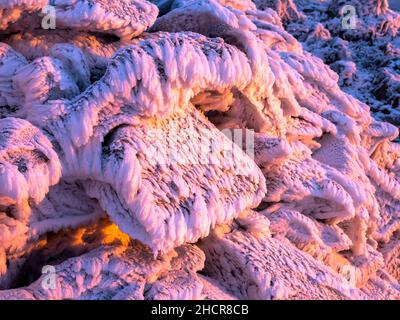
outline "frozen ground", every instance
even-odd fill
[[[389,0],[389,7],[393,10],[400,11],[400,1],[398,0]]]

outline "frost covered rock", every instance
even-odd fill
[[[246,209],[257,206],[265,192],[264,179],[255,164],[248,159],[237,146],[228,140],[190,105],[190,98],[198,93],[203,87],[212,90],[222,90],[227,87],[235,86],[240,87],[248,81],[249,67],[242,63],[237,63],[238,69],[223,79],[224,59],[246,62],[243,54],[236,49],[197,35],[171,35],[162,34],[121,51],[115,56],[103,78],[71,102],[58,100],[64,96],[48,97],[53,91],[62,94],[56,81],[40,86],[40,95],[35,95],[24,106],[27,118],[53,135],[63,154],[63,178],[68,181],[83,180],[84,189],[91,197],[98,198],[101,206],[111,214],[126,232],[148,244],[155,250],[165,251],[184,242],[193,242],[209,233],[210,226],[230,220]],[[193,63],[187,65],[186,69],[177,68],[177,62],[161,63],[152,48],[166,48],[165,56],[171,56],[172,50],[194,50]],[[208,57],[211,70],[203,69],[203,73],[196,72],[196,60],[205,62]],[[148,69],[140,71],[135,63],[137,56],[147,59]],[[201,143],[205,149],[201,152],[190,154],[192,146]],[[36,60],[29,67],[47,76],[50,71],[35,68]],[[25,100],[33,89],[27,83],[24,87],[26,91]],[[23,69],[21,80],[30,81]],[[62,81],[62,75],[54,74],[53,78],[58,78]],[[221,202],[221,191],[224,195],[225,202]],[[179,88],[182,94],[174,94]],[[120,77],[126,73],[126,80]],[[87,108],[82,109],[82,104],[86,104]],[[52,72],[60,72],[53,67]]]
[[[336,72],[340,75],[340,84],[343,90],[371,106],[374,117],[399,125],[398,103],[398,71],[399,49],[398,31],[400,26],[400,14],[390,9],[387,0],[354,1],[295,1],[298,10],[303,14],[304,19],[301,23],[293,19],[285,19],[285,26],[288,31],[304,44],[306,49],[321,58]]]
[[[193,0],[155,1],[157,6],[145,1],[55,1],[58,29],[40,30],[42,4],[25,1],[1,2],[0,87],[0,155],[2,182],[0,186],[0,286],[3,299],[250,299],[354,299],[399,297],[399,281],[400,182],[398,128],[371,117],[369,88],[360,88],[359,70],[369,68],[353,57],[359,45],[369,41],[384,44],[390,58],[367,51],[386,67],[373,94],[396,102],[396,72],[398,14],[388,9],[385,1],[368,1],[374,16],[360,10],[359,30],[337,31],[341,1],[257,1]],[[56,267],[57,283],[55,290],[44,289],[40,267],[51,264]],[[352,1],[356,8],[362,2]]]
[[[0,1],[0,13],[2,18],[0,26],[0,31],[9,30],[10,26],[12,30],[19,29],[19,27],[24,28],[28,27],[35,22],[39,23],[39,21],[35,15],[37,13],[48,4],[48,0],[10,0],[12,1],[5,0]],[[40,26],[38,23],[38,29]],[[16,24],[18,27],[14,27]]]
[[[231,293],[242,299],[334,299],[359,298],[357,289],[353,288],[343,279],[300,251],[275,239],[266,238],[260,239],[242,231],[235,231],[226,235],[220,236],[216,239],[212,237],[201,243],[201,248],[206,252],[206,260],[205,273],[223,283],[227,290]]]
[[[15,51],[9,46],[2,42],[0,45],[0,75],[0,113],[2,118],[12,115],[17,110],[19,105],[22,98],[22,94],[15,87],[13,83],[12,78],[16,73],[17,71],[28,63],[22,55]]]
[[[0,3],[0,11],[2,18],[0,29],[4,33],[11,30],[19,31],[27,28],[32,29],[39,29],[47,27],[49,29],[63,28],[66,29],[76,29],[82,31],[107,33],[115,35],[121,38],[131,38],[139,35],[149,27],[154,21],[158,13],[157,7],[146,1],[138,1],[126,0],[112,1],[98,0],[94,1],[90,0],[56,0],[52,1],[42,0],[38,1],[26,0],[14,0],[10,1],[2,0]],[[45,15],[50,15],[48,22]],[[53,13],[54,17],[50,17]]]
[[[30,203],[39,203],[43,200],[51,185],[55,184],[59,181],[61,174],[61,167],[59,159],[46,136],[38,129],[25,120],[14,118],[5,118],[0,120],[1,176],[1,196],[3,209],[11,216],[24,222],[28,221],[30,217]]]
[[[91,300],[111,299],[120,300],[166,299],[170,300],[185,299],[203,299],[210,296],[214,298],[232,297],[217,284],[196,273],[204,265],[204,254],[197,246],[186,245],[156,259],[150,250],[137,242],[133,242],[128,247],[120,246],[106,246],[95,249],[76,258],[70,258],[55,267],[56,271],[55,285],[50,289],[46,288],[47,281],[46,276],[42,276],[30,285],[24,288],[0,291],[0,299],[17,299],[23,297],[33,299],[68,299]],[[203,294],[204,284],[208,287],[206,289],[207,295]],[[213,296],[208,292],[213,292]]]
[[[362,260],[376,250],[367,244],[370,230],[375,230],[380,220],[378,202],[374,195],[376,183],[388,186],[393,182],[368,159],[377,146],[397,137],[398,132],[394,126],[377,124],[368,114],[366,105],[343,93],[337,85],[338,78],[318,60],[303,52],[285,31],[272,29],[268,11],[254,13],[230,11],[213,1],[199,1],[186,3],[180,8],[171,11],[156,21],[153,30],[176,31],[180,29],[197,32],[213,37],[216,29],[226,42],[236,45],[247,55],[252,63],[257,63],[257,56],[269,63],[265,74],[274,74],[274,80],[269,84],[286,91],[277,94],[277,89],[266,99],[261,93],[258,97],[269,109],[260,112],[239,94],[234,95],[235,100],[231,108],[210,118],[219,128],[248,127],[257,131],[255,143],[256,161],[266,176],[267,186],[266,203],[276,202],[281,203],[268,209],[272,216],[280,208],[298,209],[302,214],[338,227],[339,233],[344,232],[334,253],[343,252],[342,257],[346,259],[344,252],[351,248],[353,255],[350,259],[357,270],[360,283],[383,264],[380,252],[367,266]],[[242,120],[247,110],[252,110],[252,122]],[[316,249],[315,256],[322,259],[324,249]],[[281,41],[271,44],[271,38],[279,34]],[[212,29],[203,21],[207,20],[220,27]],[[393,189],[385,189],[393,198],[398,197]],[[285,129],[281,130],[274,125],[285,123]],[[362,138],[364,142],[364,152],[358,146]],[[274,48],[278,54],[267,49],[261,50],[264,46]],[[275,107],[281,109],[282,114],[274,114]],[[312,230],[311,220],[303,223]],[[253,78],[261,81],[254,69]],[[276,122],[267,120],[272,113]],[[190,24],[184,22],[190,17],[194,22]],[[261,90],[269,92],[266,84]],[[305,83],[294,79],[306,79]],[[313,96],[318,91],[318,100]],[[291,223],[295,217],[287,218]],[[320,70],[325,70],[322,78]],[[232,19],[225,20],[231,14]],[[283,83],[292,83],[289,87]],[[356,186],[363,185],[363,190]],[[277,140],[274,135],[281,136]]]
[[[290,20],[288,21],[298,20],[303,20],[304,16],[298,9],[294,0],[256,0],[254,2],[257,8],[261,10],[265,10],[267,8],[271,8],[275,10],[283,21]]]

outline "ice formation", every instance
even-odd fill
[[[262,0],[128,0],[0,1],[0,299],[379,299],[400,298],[400,150],[394,110],[389,119],[381,117],[382,103],[396,108],[400,15],[390,10],[386,0],[350,1],[360,15],[356,30],[340,30],[342,1]],[[371,73],[383,77],[377,86],[367,78],[371,62],[361,58],[364,52],[383,64]],[[55,10],[56,29],[43,30],[44,8]],[[54,266],[55,286],[47,286],[46,268]],[[371,49],[359,49],[367,42],[380,44]],[[388,58],[382,59],[383,52],[391,52]]]
[[[390,10],[388,0],[314,1],[297,1],[292,2],[292,10],[302,17],[301,21],[295,14],[289,15],[278,11],[284,22],[286,29],[299,40],[308,51],[319,57],[335,71],[340,76],[339,83],[343,90],[369,105],[376,118],[393,123],[398,126],[400,122],[399,113],[399,56],[400,58],[398,31],[400,27],[400,12]],[[263,8],[268,1],[256,2],[258,8]],[[284,3],[287,1],[276,1]]]

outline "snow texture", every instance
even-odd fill
[[[56,11],[56,30],[43,30],[41,23],[47,1],[0,1],[0,256],[0,299],[400,299],[400,147],[397,143],[398,71],[400,14],[389,9],[387,0],[358,1],[248,0],[186,0],[136,1],[76,0],[50,1]],[[342,30],[342,6],[349,3],[357,9],[358,21],[355,30]],[[47,265],[55,266],[55,286],[49,289],[41,267]]]

